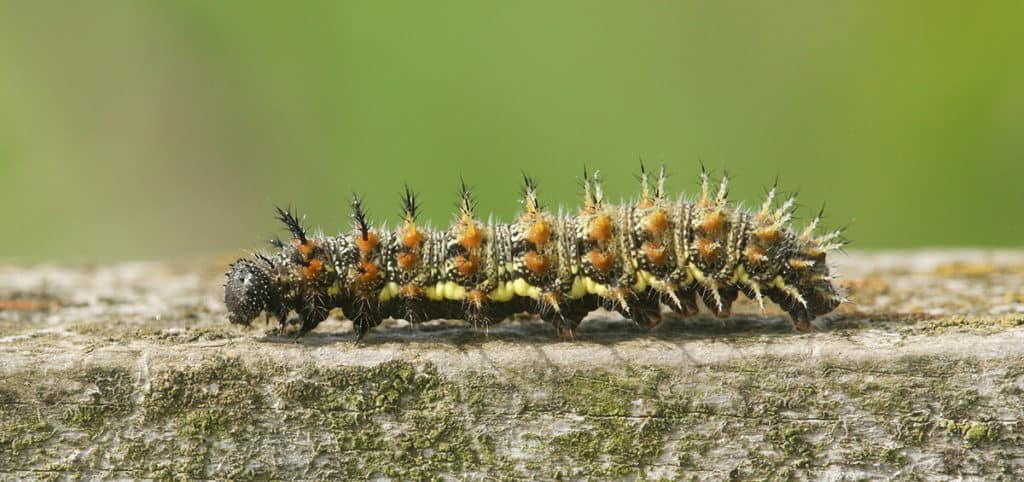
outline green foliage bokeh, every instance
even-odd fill
[[[727,169],[734,179],[731,198],[754,206],[777,175],[783,188],[800,192],[805,217],[826,203],[829,226],[848,225],[854,249],[942,246],[1021,246],[1024,170],[1024,28],[1024,2],[863,1],[851,2],[656,1],[446,2],[171,2],[114,0],[95,2],[1,2],[0,13],[0,202],[6,207],[0,258],[81,260],[238,253],[281,231],[272,219],[272,204],[292,204],[331,234],[348,227],[350,193],[364,194],[372,217],[383,222],[399,219],[398,193],[405,182],[421,193],[425,217],[444,226],[454,210],[459,175],[475,188],[481,213],[508,220],[517,210],[520,172],[536,177],[547,206],[577,206],[582,165],[602,169],[610,199],[635,196],[638,159],[669,166],[671,191],[695,193],[700,159],[717,174]]]

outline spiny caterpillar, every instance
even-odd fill
[[[606,202],[598,172],[583,177],[584,205],[576,215],[551,214],[538,203],[536,183],[524,174],[525,209],[511,224],[483,223],[475,216],[473,197],[463,181],[458,215],[449,230],[431,230],[418,223],[418,198],[407,186],[402,197],[403,220],[394,232],[371,228],[361,198],[352,196],[354,230],[334,237],[310,237],[294,213],[277,207],[278,217],[293,235],[291,242],[271,241],[279,253],[235,261],[226,276],[225,299],[231,323],[246,325],[265,312],[276,317],[283,332],[293,311],[298,314],[299,336],[311,331],[337,307],[352,321],[359,341],[385,318],[404,319],[414,323],[437,319],[462,319],[482,327],[522,312],[540,315],[564,338],[572,338],[585,315],[599,307],[615,311],[649,329],[661,323],[663,305],[686,317],[698,313],[698,297],[712,313],[725,318],[741,292],[764,308],[765,297],[789,313],[797,330],[807,331],[813,318],[831,311],[845,300],[832,283],[825,254],[845,245],[840,231],[814,236],[821,212],[799,233],[788,228],[796,198],[792,197],[776,207],[774,186],[759,210],[750,212],[727,204],[727,176],[723,176],[716,195],[710,190],[708,173],[701,167],[701,195],[695,201],[666,199],[664,165],[652,186],[650,176],[641,163],[641,199],[617,205]]]

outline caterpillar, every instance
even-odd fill
[[[777,204],[774,185],[758,211],[742,209],[727,202],[727,174],[713,193],[709,174],[701,165],[701,194],[694,200],[666,198],[664,165],[656,177],[641,164],[639,199],[619,204],[606,203],[599,172],[583,175],[583,206],[576,214],[552,213],[539,204],[537,183],[524,174],[522,212],[511,223],[482,222],[474,213],[475,201],[463,180],[457,216],[448,230],[432,230],[420,224],[418,196],[406,185],[402,198],[402,222],[392,231],[370,227],[362,199],[352,195],[353,230],[333,237],[310,236],[292,209],[276,208],[278,217],[292,235],[290,242],[272,241],[276,254],[259,254],[233,262],[226,276],[224,299],[230,323],[247,325],[265,313],[277,319],[279,332],[284,332],[294,311],[299,337],[313,329],[336,307],[353,323],[357,342],[387,317],[416,323],[436,319],[463,319],[476,326],[486,326],[525,311],[551,323],[562,339],[573,339],[584,316],[600,307],[615,311],[643,327],[652,328],[661,323],[663,306],[685,317],[698,314],[698,298],[715,316],[727,317],[740,292],[763,308],[768,298],[791,316],[795,330],[808,331],[814,318],[831,311],[846,300],[833,283],[825,255],[845,245],[841,230],[815,236],[821,212],[799,232],[790,227],[796,196]]]

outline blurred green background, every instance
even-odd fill
[[[4,208],[0,258],[11,260],[100,260],[238,253],[281,231],[271,215],[274,202],[297,207],[330,234],[348,228],[350,192],[363,193],[373,218],[393,223],[399,216],[398,192],[406,181],[421,193],[425,217],[445,226],[454,210],[459,174],[476,188],[480,212],[508,220],[516,211],[521,170],[539,179],[543,203],[575,207],[582,164],[603,170],[611,199],[636,195],[637,158],[670,167],[672,191],[696,192],[699,159],[718,174],[725,168],[734,176],[732,198],[755,206],[776,175],[785,189],[800,191],[805,217],[826,202],[828,226],[848,225],[853,249],[941,246],[1022,246],[1024,165],[1024,2],[861,1],[571,2],[246,2],[101,0],[94,2],[0,1],[0,202]]]

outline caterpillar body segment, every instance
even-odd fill
[[[360,198],[353,197],[353,229],[334,237],[309,236],[291,211],[278,209],[278,215],[293,235],[291,242],[279,242],[276,254],[235,261],[227,275],[225,299],[230,322],[247,325],[263,312],[275,317],[283,331],[293,311],[298,315],[299,335],[313,329],[337,307],[353,322],[359,340],[386,318],[405,319],[414,323],[437,319],[462,318],[477,326],[486,326],[522,312],[537,314],[565,338],[573,338],[584,316],[599,307],[613,310],[647,328],[660,324],[663,306],[686,317],[698,313],[698,300],[717,316],[727,316],[740,293],[764,307],[768,299],[790,314],[797,330],[809,330],[812,319],[831,311],[845,300],[833,284],[825,255],[845,244],[838,232],[814,236],[820,215],[798,232],[788,227],[794,202],[791,198],[776,207],[774,187],[759,210],[750,213],[727,203],[727,181],[724,177],[715,191],[702,168],[702,192],[695,201],[667,199],[664,191],[665,173],[663,167],[655,180],[641,167],[642,196],[637,201],[619,204],[606,203],[598,172],[583,178],[584,203],[578,214],[551,213],[539,202],[537,184],[524,177],[524,211],[509,223],[482,222],[473,214],[474,201],[464,181],[461,186],[459,212],[448,230],[432,230],[417,223],[417,197],[407,186],[402,197],[403,220],[393,231],[372,228]]]

